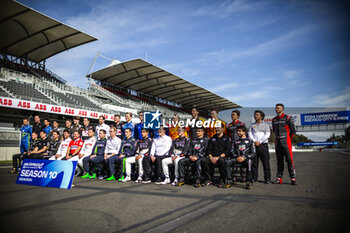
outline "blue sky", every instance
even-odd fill
[[[350,106],[350,88],[349,69],[350,65],[349,40],[349,22],[346,17],[349,7],[340,1],[199,1],[84,1],[74,0],[52,1],[20,0],[20,2],[64,23],[97,37],[100,40],[64,52],[48,59],[46,64],[48,68],[61,76],[71,84],[86,87],[85,76],[95,55],[99,51],[105,56],[123,61],[138,58],[144,58],[147,51],[148,61],[200,86],[208,89],[245,107],[270,107],[279,101],[290,107],[323,107]],[[99,57],[95,70],[104,67],[110,63]]]

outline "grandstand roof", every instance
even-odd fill
[[[59,53],[86,43],[97,40],[97,39],[87,34],[68,26],[49,17],[32,9],[17,2],[9,0],[0,0],[0,30],[1,34],[0,41],[0,50],[10,55],[18,57],[24,57],[35,62],[39,62]]]
[[[202,110],[209,110],[213,108],[220,110],[230,109],[240,107],[240,106],[203,88],[185,80],[173,74],[147,62],[141,59],[135,59],[107,67],[88,75],[87,76],[99,81],[103,81],[124,87],[160,98],[164,99],[189,107],[195,105]]]

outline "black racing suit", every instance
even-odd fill
[[[151,138],[147,137],[145,140],[144,138],[137,141],[136,150],[136,156],[139,155],[148,156],[150,153],[153,140]]]
[[[292,149],[292,139],[295,133],[295,129],[293,119],[292,117],[288,115],[282,114],[281,116],[277,116],[273,118],[272,123],[274,133],[276,138],[276,142],[275,146],[277,161],[277,178],[283,178],[284,163],[284,159],[286,160],[290,177],[291,179],[296,178],[296,174],[294,165]]]
[[[200,180],[202,175],[202,169],[201,162],[203,158],[205,158],[207,154],[206,150],[208,145],[209,139],[205,137],[200,138],[196,137],[198,138],[191,140],[188,152],[185,158],[179,161],[179,178],[184,178],[185,176],[185,166],[195,164],[196,171],[195,175],[197,180]],[[189,156],[194,156],[198,159],[195,161],[189,160]]]
[[[228,125],[227,130],[228,134],[231,139],[232,143],[233,142],[239,139],[239,137],[237,133],[237,128],[238,126],[242,126],[246,125],[242,122],[238,120],[236,122],[232,122]]]
[[[238,163],[237,160],[238,157],[242,157],[246,160],[242,161],[243,165],[247,167],[246,171],[247,183],[250,182],[251,184],[252,180],[252,176],[251,172],[252,164],[253,163],[252,159],[254,159],[256,155],[254,149],[254,143],[251,139],[247,138],[240,138],[233,143],[233,153],[232,151],[233,158],[228,159],[226,162],[226,166],[227,178],[228,180],[232,180],[232,165]]]
[[[96,173],[101,174],[102,169],[103,167],[104,155],[106,147],[107,139],[105,138],[103,139],[97,140],[92,150],[91,155],[97,155],[91,159],[90,156],[85,157],[83,160],[83,164],[84,170],[90,174],[94,173],[93,172],[93,168],[96,167]]]
[[[223,136],[219,138],[217,134],[216,134],[211,138],[210,139],[208,145],[207,154],[210,155],[210,154],[214,157],[218,157],[222,154],[225,154],[225,157],[220,157],[215,165],[211,162],[209,156],[202,159],[201,161],[203,169],[203,172],[207,180],[211,180],[212,179],[212,175],[214,171],[214,165],[218,166],[219,168],[220,173],[221,181],[224,181],[226,175],[225,173],[226,159],[229,155],[231,151],[231,141],[229,137],[227,135],[223,134]]]
[[[44,149],[42,148],[47,147],[48,141],[48,139],[46,138],[44,139],[40,139],[37,145],[38,149],[38,151]],[[42,154],[46,152],[47,151],[43,151],[45,152],[39,153],[30,154],[30,159],[43,159],[43,158]]]
[[[40,136],[40,132],[45,128],[43,123],[39,122],[40,123],[34,123],[32,128],[32,132],[36,132],[38,136],[39,134]]]
[[[83,141],[84,141],[90,138],[88,135],[88,130],[93,129],[94,129],[94,127],[90,125],[84,126],[86,125],[82,126],[81,131],[81,137]]]
[[[47,150],[47,155],[44,155],[43,157],[44,159],[48,159],[53,156],[56,155],[58,149],[61,141],[59,139],[55,140],[50,140],[52,139],[48,140],[47,145],[48,149]]]
[[[116,136],[120,138],[122,141],[123,137],[122,129],[123,131],[122,124],[119,123],[119,124],[114,123],[110,126],[116,128]]]

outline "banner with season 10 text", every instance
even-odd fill
[[[50,160],[42,160],[28,159],[24,159],[22,165],[20,172],[17,178],[17,184],[30,185],[59,188],[70,189],[71,187],[77,163],[77,161]]]

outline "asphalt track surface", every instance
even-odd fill
[[[20,185],[15,184],[16,176],[8,174],[9,168],[0,168],[0,197],[1,203],[0,232],[75,232],[179,232],[311,232],[347,232],[349,228],[349,192],[350,155],[339,152],[294,153],[298,185],[291,186],[286,168],[284,179],[285,183],[280,185],[266,184],[261,182],[255,183],[251,190],[246,190],[243,183],[228,189],[221,189],[214,186],[197,188],[187,185],[181,187],[163,186],[153,184],[143,184],[110,182],[98,180],[83,180],[79,178],[75,179],[75,188],[67,190]],[[275,154],[271,154],[272,177],[276,174],[276,163]],[[263,178],[261,166],[259,177]]]

